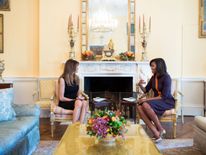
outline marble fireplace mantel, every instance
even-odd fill
[[[133,77],[133,91],[137,90],[136,89],[136,83],[141,79],[147,80],[151,76],[151,72],[149,64],[149,62],[128,61],[80,61],[79,71],[79,75],[81,80],[81,83],[80,87],[84,90],[84,77]]]

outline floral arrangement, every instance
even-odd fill
[[[83,60],[94,60],[95,59],[95,55],[94,55],[93,51],[87,50],[83,52],[82,51],[82,56]]]
[[[123,138],[124,138],[124,133],[128,132],[127,131],[125,125],[126,127],[126,121],[124,117],[120,116],[121,115],[112,111],[106,110],[104,111],[97,111],[88,119],[87,124],[87,134],[91,136],[95,136],[99,139],[101,139],[105,138],[110,135],[111,136],[113,137],[120,136]]]
[[[127,52],[121,53],[119,54],[120,58],[120,60],[125,61],[131,60],[130,61],[135,59],[135,55],[134,52],[128,51]]]

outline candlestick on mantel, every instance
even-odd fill
[[[68,27],[69,41],[70,48],[69,57],[71,59],[75,59],[75,49],[74,51],[75,47],[75,40],[76,36],[79,31],[79,15],[77,20],[77,24],[76,31],[73,25],[72,17],[72,13],[69,17],[68,23]]]

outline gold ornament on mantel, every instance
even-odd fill
[[[147,52],[146,48],[147,48],[148,39],[151,32],[151,15],[149,18],[149,24],[147,25],[145,21],[144,14],[143,17],[143,21],[141,21],[141,17],[139,17],[139,33],[142,40],[141,42],[142,48],[143,48],[141,61],[148,61]],[[144,24],[141,24],[142,23]]]
[[[4,61],[5,60],[0,60],[0,81],[4,81],[4,80],[2,76],[2,74],[5,69],[4,64],[5,66]]]
[[[105,61],[116,61],[115,57],[113,55],[114,51],[115,52],[114,48],[114,44],[112,40],[113,39],[110,39],[108,45],[104,47],[103,52],[102,56],[103,54],[103,58],[100,60]]]
[[[76,58],[75,53],[75,47],[74,49],[75,45],[75,43],[76,39],[75,41],[78,31],[79,33],[79,17],[78,15],[77,26],[76,31],[75,31],[72,19],[72,15],[69,16],[68,25],[68,30],[69,40],[70,50],[69,55],[69,59],[74,59]]]

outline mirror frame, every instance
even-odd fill
[[[93,1],[91,0],[81,0],[80,6],[81,4],[80,15],[81,13],[80,20],[80,46],[81,52],[88,50],[88,46],[89,24],[89,1]],[[127,23],[128,31],[130,33],[127,33],[128,41],[127,45],[128,47],[128,51],[136,52],[136,0],[128,0],[128,25]],[[131,42],[131,40],[132,39],[135,41]],[[133,20],[131,20],[132,18],[133,16]]]

